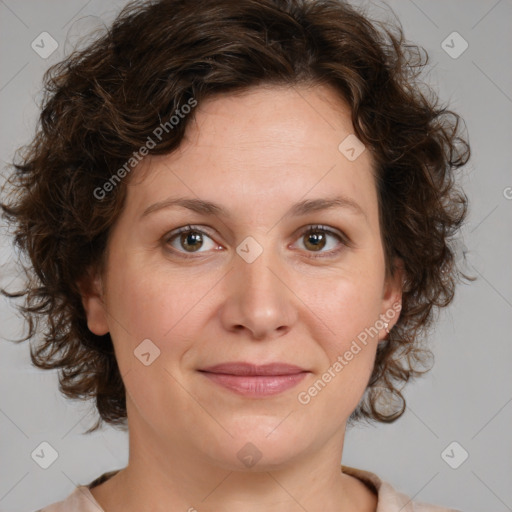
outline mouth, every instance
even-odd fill
[[[212,382],[239,395],[254,397],[254,398],[272,396],[283,392],[295,386],[306,377],[309,371],[297,366],[284,363],[274,363],[262,365],[257,365],[244,362],[236,362],[232,363],[225,363],[198,370]]]

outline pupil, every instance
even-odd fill
[[[194,240],[195,238],[196,242],[201,242],[201,236],[199,233],[195,232],[196,233],[187,233],[183,235],[182,236],[182,240],[184,247],[190,246],[193,250],[194,249],[193,245],[194,243],[193,239]],[[189,243],[190,240],[192,240],[192,243]],[[197,249],[198,247],[199,246],[194,247]]]
[[[312,233],[308,235],[308,239],[312,239],[315,240],[312,245],[316,248],[320,247],[321,248],[324,246],[322,245],[321,245],[323,237],[323,234],[313,233]]]

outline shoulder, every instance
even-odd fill
[[[100,506],[95,501],[87,486],[77,486],[70,495],[63,500],[46,506],[35,512],[103,512]]]
[[[56,502],[34,512],[104,512],[90,491],[90,489],[102,483],[119,471],[120,470],[115,470],[103,474],[88,484],[76,486],[72,493],[67,496],[64,500]]]
[[[364,483],[377,494],[378,499],[376,512],[462,512],[459,510],[440,506],[417,501],[412,501],[410,497],[398,491],[389,483],[383,480],[374,473],[356,468],[342,465],[342,472],[357,478]]]

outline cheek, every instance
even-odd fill
[[[201,299],[207,292],[207,283],[200,284],[202,280],[185,278],[183,273],[153,270],[147,266],[126,260],[111,269],[109,276],[107,302],[108,320],[119,366],[123,374],[131,368],[138,368],[142,362],[133,356],[147,351],[144,347],[150,350],[150,358],[157,356],[156,360],[160,363],[165,360],[169,361],[169,357],[179,359],[181,353],[187,350],[189,341],[194,338],[194,326],[199,324],[190,320],[194,317],[194,310],[200,306]]]
[[[328,334],[316,340],[322,347],[324,362],[310,387],[302,390],[303,394],[299,398],[301,403],[313,403],[312,409],[318,417],[332,417],[332,427],[337,429],[340,421],[346,421],[362,398],[373,370],[378,339],[378,330],[372,329],[378,317],[379,311],[375,300],[373,308],[361,289],[340,286],[338,290],[346,293],[340,293],[336,305],[330,304],[321,311],[321,317],[329,326]]]
[[[130,264],[119,265],[119,272],[112,271],[109,281],[109,324],[117,361],[127,392],[131,399],[147,417],[151,417],[154,411],[161,411],[162,404],[167,402],[170,394],[177,403],[182,399],[185,408],[189,396],[183,393],[173,376],[179,378],[179,363],[196,337],[194,331],[199,324],[192,321],[195,308],[207,290],[195,288],[181,277],[174,275],[162,276],[162,272],[150,272],[147,266],[142,273],[143,265]]]
[[[341,278],[328,280],[324,288],[312,294],[310,290],[304,297],[308,297],[306,303],[323,323],[338,344],[355,336],[374,325],[379,316],[382,303],[382,290],[377,284],[380,280],[380,276],[369,275],[345,276]]]
[[[331,282],[328,293],[317,293],[312,297],[311,310],[317,313],[319,334],[317,341],[321,345],[326,357],[324,361],[325,369],[330,371],[330,376],[337,375],[331,380],[337,383],[332,386],[332,392],[345,394],[349,388],[354,396],[363,392],[373,367],[379,332],[377,321],[381,310],[381,289],[374,284],[379,280],[370,276],[359,279],[348,279]],[[325,379],[330,379],[328,374]]]
[[[197,278],[177,269],[172,271],[165,267],[155,268],[135,259],[131,262],[129,259],[119,263],[118,268],[113,271],[109,280],[110,291],[109,296],[109,310],[123,323],[131,336],[139,338],[153,337],[164,342],[166,335],[171,336],[172,331],[180,329],[186,320],[187,315],[207,292],[208,284],[202,278]]]

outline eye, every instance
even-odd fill
[[[336,255],[345,247],[350,244],[343,234],[323,226],[317,225],[313,225],[302,231],[299,237],[299,240],[305,239],[305,251],[320,253],[309,256],[314,258],[327,257],[332,257]],[[171,246],[173,252],[178,252],[183,258],[193,257],[192,253],[203,252],[199,249],[219,249],[219,247],[205,231],[193,225],[187,225],[170,233],[165,238],[165,243]],[[336,239],[340,247],[326,251],[322,251],[328,244],[329,237]],[[204,246],[205,239],[210,240],[211,244],[210,248]]]
[[[315,258],[328,257],[332,257],[338,254],[344,247],[350,245],[343,235],[324,226],[315,225],[310,227],[301,233],[299,240],[305,240],[304,246],[308,252],[316,252],[321,254],[316,254],[309,256]],[[341,247],[321,252],[323,248],[327,246],[329,237],[336,238],[341,245]]]
[[[188,225],[172,232],[166,237],[165,242],[171,245],[176,252],[182,252],[174,246],[172,242],[176,241],[186,252],[192,253],[199,252],[199,249],[203,247],[205,238],[211,240],[214,247],[218,247],[208,235],[204,231],[199,229],[192,225]],[[186,255],[182,257],[194,257]]]

